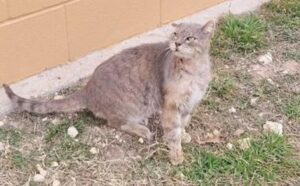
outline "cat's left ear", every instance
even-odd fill
[[[215,29],[215,24],[213,20],[211,20],[207,22],[202,28],[202,32],[206,34],[211,36],[213,33]]]

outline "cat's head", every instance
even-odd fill
[[[204,25],[187,23],[173,24],[171,25],[176,28],[174,32],[171,36],[170,41],[170,48],[174,53],[176,56],[191,59],[189,58],[194,58],[209,51],[210,44],[210,40],[214,30],[215,25],[213,21],[209,21]]]

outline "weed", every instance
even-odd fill
[[[300,62],[300,51],[294,50],[290,50],[292,51],[286,51],[284,54],[287,58]]]
[[[53,125],[48,128],[47,134],[45,139],[48,144],[49,157],[51,158],[55,158],[57,160],[63,160],[77,158],[85,158],[89,156],[90,155],[89,150],[89,146],[85,144],[75,140],[68,136],[67,131],[67,130],[70,126],[74,126],[79,132],[79,134],[82,133],[87,122],[87,118],[86,117],[82,117],[81,119],[74,121],[70,121],[66,120],[62,121],[62,123],[57,125]]]
[[[300,96],[296,96],[288,100],[286,104],[282,107],[284,108],[282,109],[285,114],[290,118],[300,122]]]
[[[27,167],[29,163],[29,161],[21,152],[17,151],[15,151],[12,156],[12,159],[13,165],[20,169],[23,169]]]
[[[78,131],[80,133],[82,133],[84,129],[84,127],[86,123],[84,119],[84,118],[74,122],[72,121],[65,120],[60,123],[61,124],[55,125],[50,125],[50,126],[47,131],[46,137],[45,138],[47,142],[49,142],[58,138],[62,137],[66,137],[67,135],[67,130],[70,126],[74,126]]]
[[[9,129],[0,128],[0,141],[8,141],[10,145],[16,146],[20,146],[19,145],[22,139],[21,132],[17,130]]]
[[[300,25],[300,1],[298,0],[274,0],[272,1],[266,5],[266,9],[268,12],[268,18],[276,25],[283,27],[287,29],[297,29]]]
[[[201,151],[194,148],[191,153],[193,158],[192,163],[182,167],[180,169],[187,178],[194,181],[200,185],[223,184],[239,181],[239,183],[249,184],[253,185],[258,184],[269,183],[273,181],[284,180],[289,177],[299,174],[300,168],[299,169],[300,162],[293,158],[293,150],[292,146],[288,144],[286,138],[273,134],[268,135],[263,135],[256,140],[252,140],[250,149],[244,150],[237,149],[225,151],[222,155],[217,155],[213,153]]]
[[[231,77],[227,76],[216,76],[210,85],[210,90],[212,93],[212,94],[221,98],[226,98],[233,93],[233,92],[235,88],[234,81]]]
[[[263,47],[265,44],[265,34],[266,28],[265,24],[258,16],[254,15],[250,15],[242,17],[232,16],[234,15],[230,15],[221,20],[219,25],[219,29],[216,33],[212,41],[212,55],[219,57],[228,57],[233,53],[239,53],[243,54],[252,53]]]

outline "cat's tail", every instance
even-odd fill
[[[63,99],[47,101],[38,101],[30,99],[26,99],[19,96],[15,94],[9,86],[5,84],[3,84],[3,86],[7,95],[15,108],[21,111],[25,111],[34,113],[43,114],[49,113],[68,112],[74,112],[82,110],[86,108],[86,104],[85,99],[84,92],[82,91],[77,92]]]

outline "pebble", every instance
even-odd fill
[[[216,136],[220,136],[220,134],[221,134],[219,130],[215,129],[213,132],[213,135]]]
[[[246,138],[238,140],[238,143],[240,147],[242,150],[246,150],[246,149],[250,148],[251,144],[251,142],[250,138]]]
[[[271,85],[275,85],[275,82],[270,78],[267,79],[267,80]]]
[[[64,96],[62,95],[56,95],[54,98],[54,100],[59,100],[64,98]]]
[[[236,113],[236,109],[233,107],[232,106],[229,110],[230,113]]]
[[[259,113],[258,115],[259,117],[263,117],[264,115],[264,113]]]
[[[50,122],[55,125],[56,125],[60,124],[61,120],[57,118],[54,119]]]
[[[142,144],[144,143],[144,139],[143,138],[139,138],[138,142]]]
[[[257,96],[256,98],[252,98],[250,101],[250,105],[255,106],[259,98]]]
[[[40,174],[36,174],[35,176],[34,174],[33,181],[36,182],[44,182],[45,181],[45,177],[44,176]]]
[[[93,154],[97,154],[98,152],[98,150],[94,147],[93,147],[90,149],[90,153]]]
[[[55,162],[55,161],[51,163],[51,167],[58,167],[59,166],[58,162]]]
[[[258,61],[265,64],[270,64],[273,60],[272,54],[269,52],[268,53],[261,55],[258,57]]]
[[[277,122],[267,121],[265,125],[263,126],[264,132],[270,132],[280,135],[284,134],[283,133],[283,126],[282,124]]]
[[[226,149],[232,150],[234,146],[233,144],[229,143],[227,143],[226,147],[228,148]]]
[[[60,186],[60,181],[58,180],[54,180],[52,184],[52,186]]]
[[[4,126],[4,122],[2,121],[0,121],[0,127]]]
[[[44,122],[48,121],[48,117],[46,117],[41,120]]]
[[[47,171],[42,168],[40,164],[37,164],[36,167],[40,174],[41,175],[45,177],[47,175]]]
[[[73,126],[72,126],[68,128],[67,133],[71,138],[75,138],[78,134],[79,133],[77,129]]]

